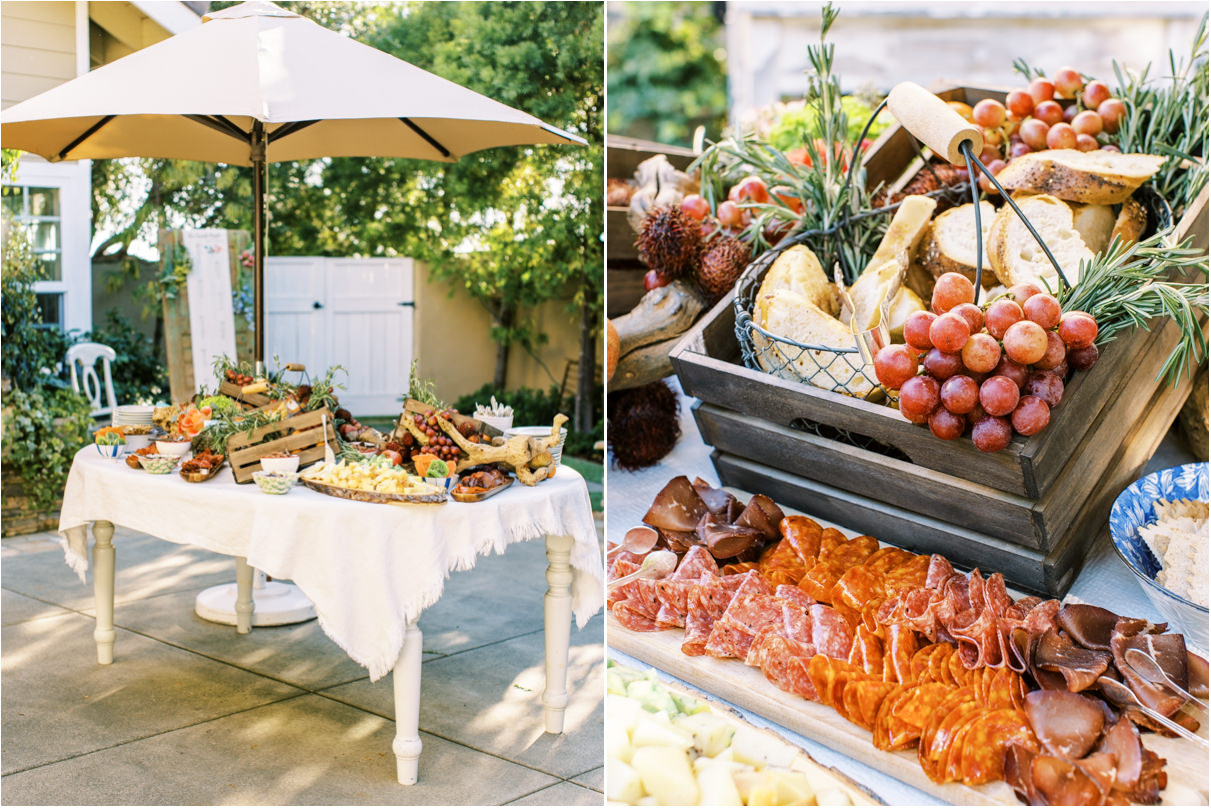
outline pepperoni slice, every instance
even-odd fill
[[[927,575],[930,563],[930,557],[923,555],[914,555],[909,559],[885,572],[884,579],[884,586],[889,598],[917,589],[925,587]]]
[[[856,631],[848,660],[851,665],[869,675],[882,678],[883,669],[883,647],[881,639],[863,625],[859,625]]]
[[[911,748],[920,737],[925,724],[938,706],[953,689],[949,684],[932,682],[914,686],[909,690],[910,696],[894,706],[888,724],[890,735],[890,750]]]
[[[887,626],[885,630],[883,680],[904,684],[912,682],[911,667],[911,660],[918,647],[917,634],[906,626],[898,623]]]
[[[863,565],[852,567],[843,573],[831,590],[830,602],[836,607],[842,605],[860,613],[867,603],[875,600],[882,601],[885,597],[882,574]]]
[[[891,570],[904,564],[918,556],[906,550],[896,547],[886,546],[878,549],[867,558],[861,565],[882,576]]]
[[[890,724],[892,715],[897,706],[912,696],[913,688],[908,686],[896,685],[884,698],[878,708],[872,728],[872,744],[877,748],[883,750],[891,750],[892,734]]]
[[[896,683],[873,680],[851,681],[845,690],[844,699],[849,717],[851,721],[869,730],[873,730],[876,717],[884,699],[899,687]]]
[[[918,682],[928,673],[930,662],[930,657],[936,652],[946,647],[947,643],[932,643],[919,648],[913,656],[910,663],[910,678],[913,683]]]
[[[925,774],[934,782],[942,782],[942,773],[938,770],[943,766],[956,729],[964,724],[970,715],[983,710],[971,687],[964,687],[953,691],[940,703],[923,728],[918,744],[918,761]]]
[[[798,515],[790,515],[783,518],[779,524],[779,530],[781,534],[795,549],[805,569],[815,565],[820,552],[822,535],[822,529],[820,525],[806,516]]]
[[[1022,711],[1010,708],[986,711],[978,720],[973,722],[962,745],[960,756],[960,767],[963,783],[972,786],[1003,779],[1005,754],[1010,744],[1016,744],[1037,752],[1039,745]]]

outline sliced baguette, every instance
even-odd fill
[[[1158,171],[1165,158],[1146,154],[1123,154],[1099,150],[1083,152],[1073,149],[1061,149],[1029,153],[1015,159],[997,175],[997,179],[1005,188],[1051,195],[1064,200],[1088,204],[1120,204]]]
[[[968,203],[946,211],[936,217],[921,246],[920,261],[930,272],[935,279],[947,272],[958,272],[974,282],[976,273],[976,247],[975,204]],[[980,282],[986,288],[997,283],[989,257],[988,234],[997,212],[991,203],[982,201],[979,208],[983,241],[983,271]]]
[[[1085,244],[1093,253],[1098,254],[1104,251],[1111,241],[1111,234],[1115,224],[1115,215],[1111,207],[1107,205],[1093,205],[1071,204],[1074,216],[1074,226],[1080,234]]]
[[[860,371],[855,371],[850,362],[861,365],[860,353],[839,354],[826,350],[801,350],[793,346],[772,342],[754,330],[753,335],[758,352],[758,362],[766,371],[792,381],[806,382],[822,388],[865,398],[876,389]],[[856,348],[855,340],[845,326],[800,294],[787,290],[779,290],[766,295],[760,295],[757,304],[757,324],[772,334],[803,344],[843,350]]]
[[[1133,196],[1124,201],[1117,217],[1113,224],[1107,243],[1113,241],[1116,237],[1121,239],[1125,245],[1129,245],[1139,240],[1147,224],[1147,213],[1143,205]]]
[[[1007,287],[1030,281],[1042,281],[1052,293],[1060,291],[1060,281],[1045,253],[1012,208],[1007,204],[998,211],[989,234],[990,259],[998,280]],[[1017,204],[1038,232],[1060,265],[1069,283],[1077,284],[1080,274],[1080,261],[1093,259],[1093,255],[1074,226],[1072,209],[1063,201],[1049,195],[1039,195],[1021,200]]]
[[[863,273],[882,267],[890,260],[900,261],[906,273],[909,264],[916,256],[920,245],[930,224],[936,205],[936,200],[922,195],[910,195],[903,199],[874,254],[863,271]]]
[[[818,259],[810,249],[803,245],[795,245],[781,253],[767,272],[758,293],[759,299],[778,290],[794,291],[830,315],[837,316],[840,310],[840,302],[835,286],[830,281]]]

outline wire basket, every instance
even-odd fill
[[[853,222],[872,217],[891,217],[900,206],[900,202],[845,218],[831,229],[801,232],[788,237],[747,266],[737,282],[733,303],[735,311],[735,330],[745,367],[851,396],[856,391],[869,391],[862,396],[878,398],[882,392],[873,370],[856,344],[852,349],[806,344],[773,333],[758,325],[753,316],[758,292],[768,270],[784,251],[802,243],[818,255],[835,256],[846,278],[856,278],[855,268],[849,266],[845,251],[829,249],[829,240],[843,239]],[[964,182],[953,186],[946,186],[924,195],[933,198],[946,198],[953,203],[961,205],[970,183]]]
[[[864,219],[895,214],[900,202],[844,217],[831,228],[803,232],[789,236],[746,267],[734,287],[735,331],[745,367],[843,394],[878,400],[890,394],[878,382],[867,352],[860,349],[857,337],[853,349],[807,344],[767,331],[754,320],[754,311],[758,292],[768,270],[783,252],[797,244],[805,244],[816,254],[828,258],[820,263],[827,268],[837,262],[847,283],[852,283],[859,275],[860,267],[850,267],[845,249],[837,249],[829,243],[846,239],[853,224]],[[1057,273],[1062,289],[1072,285],[1038,232],[988,170],[972,152],[971,142],[960,142],[956,147],[966,163],[969,180],[924,194],[931,198],[944,198],[956,205],[969,201],[975,203],[976,230],[980,231],[979,187],[973,181],[980,171],[989,179],[1037,241]],[[1145,235],[1167,227],[1172,223],[1172,213],[1167,203],[1151,186],[1144,185],[1135,192],[1149,216]],[[983,261],[983,242],[976,238],[977,250],[975,290],[979,302]],[[933,168],[914,133],[905,126],[917,155],[932,173]],[[884,100],[873,113],[860,138],[859,143],[888,102]],[[856,145],[849,165],[858,165],[859,153]],[[845,181],[847,186],[857,171],[849,171]]]

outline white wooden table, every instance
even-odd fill
[[[416,784],[422,743],[418,731],[421,675],[421,633],[416,623],[423,609],[438,601],[448,572],[472,567],[479,555],[501,551],[512,542],[545,536],[548,588],[544,600],[546,686],[542,696],[546,732],[561,733],[567,704],[567,664],[572,616],[581,627],[602,605],[602,562],[586,486],[576,471],[561,466],[555,477],[531,488],[515,483],[511,489],[476,504],[392,505],[362,503],[330,497],[300,486],[284,496],[263,495],[254,484],[237,486],[227,470],[205,483],[190,484],[175,473],[155,476],[100,457],[91,445],[77,453],[67,482],[60,522],[68,564],[83,578],[88,565],[88,527],[91,523],[98,662],[109,665],[114,659],[114,524],[237,558],[237,633],[250,633],[253,611],[252,568],[295,582],[315,603],[320,626],[352,659],[368,667],[372,681],[392,670],[397,731],[393,744],[400,784]]]

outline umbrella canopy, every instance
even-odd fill
[[[201,25],[138,51],[5,110],[0,125],[0,145],[34,153],[51,161],[127,157],[171,158],[254,166],[256,358],[264,357],[263,310],[264,168],[266,163],[338,156],[398,157],[450,161],[479,150],[505,145],[574,143],[584,145],[586,141],[535,118],[338,33],[267,1],[254,0],[207,15]]]

